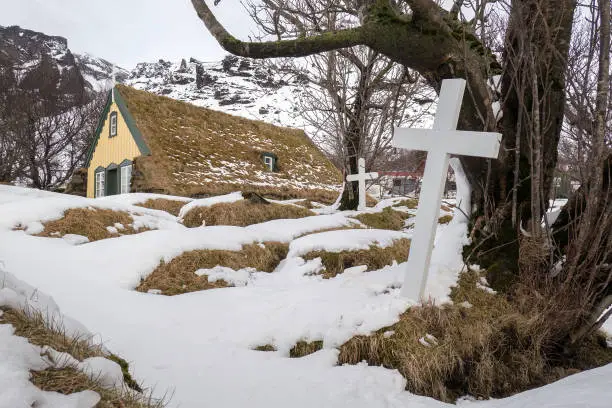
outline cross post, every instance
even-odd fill
[[[448,79],[442,81],[438,107],[432,129],[395,128],[392,146],[401,148],[427,151],[427,157],[417,211],[413,236],[406,268],[406,273],[401,295],[418,301],[425,296],[425,292],[443,192],[448,170],[450,154],[497,158],[501,141],[501,134],[492,132],[457,131],[456,128],[466,83],[465,79]]]
[[[347,175],[346,180],[349,182],[358,181],[359,199],[358,210],[361,211],[366,208],[366,190],[365,181],[375,179],[378,177],[378,172],[365,173],[365,158],[358,158],[358,174]]]

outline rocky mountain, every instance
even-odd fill
[[[301,127],[302,123],[295,111],[295,97],[299,94],[304,78],[289,72],[268,68],[262,62],[231,56],[216,62],[203,62],[192,58],[174,63],[162,60],[150,63],[140,63],[131,71],[123,69],[104,59],[87,54],[72,53],[66,39],[58,36],[51,36],[16,26],[0,27],[0,65],[13,71],[21,86],[36,89],[50,88],[59,90],[64,94],[77,96],[84,92],[99,91],[111,88],[114,76],[116,81],[133,87],[224,112],[284,126]]]
[[[113,75],[115,76],[117,82],[123,83],[130,76],[130,72],[104,59],[95,57],[88,54],[75,54],[76,61],[82,76],[90,89],[97,91],[109,90],[112,85]]]
[[[282,126],[301,127],[302,123],[296,112],[295,102],[303,87],[305,78],[290,72],[270,68],[260,61],[227,55],[221,62],[202,62],[192,58],[175,63],[163,60],[153,63],[139,63],[124,83],[133,87],[212,109],[253,119],[257,119]]]
[[[260,60],[254,60],[228,55],[222,61],[206,62],[193,58],[173,62],[164,60],[140,63],[130,71],[123,69],[104,59],[87,54],[79,55],[70,51],[67,40],[63,37],[51,36],[14,26],[0,27],[0,67],[9,66],[20,77],[32,77],[31,86],[55,86],[67,93],[74,93],[106,90],[112,86],[114,76],[116,81],[136,88],[208,108],[252,119],[256,119],[277,125],[304,128],[304,123],[297,111],[297,103],[308,80],[304,75],[273,66]],[[412,113],[416,117],[423,117],[429,120],[431,115],[423,115],[423,110],[427,110],[426,104],[416,103]]]
[[[112,84],[113,64],[103,59],[74,53],[69,49],[67,39],[59,36],[51,36],[16,26],[4,27],[0,26],[0,66],[12,70],[21,87],[32,89],[43,89],[47,87],[54,87],[64,94],[73,95],[80,95],[85,91],[97,91],[109,88]],[[120,68],[115,68],[115,74],[119,81],[127,79],[129,72]]]

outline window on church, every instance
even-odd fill
[[[104,197],[105,193],[105,172],[103,171],[99,171],[95,173],[95,197]]]
[[[117,135],[117,112],[112,112],[110,115],[110,133],[109,137],[113,137]]]
[[[269,171],[273,171],[274,169],[273,157],[265,156],[264,158],[264,162]]]
[[[121,186],[120,193],[122,194],[131,192],[130,191],[131,178],[132,170],[132,165],[130,164],[131,165],[126,165],[121,167]]]

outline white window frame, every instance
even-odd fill
[[[116,111],[110,113],[110,133],[109,137],[112,137],[117,136],[117,131],[118,115]]]
[[[264,161],[265,165],[269,168],[269,171],[273,171],[274,162],[273,161],[272,157],[268,156],[264,156]]]
[[[120,194],[130,193],[131,178],[132,172],[132,164],[130,164],[120,167],[120,179],[121,183],[120,188]]]
[[[99,172],[95,172],[95,197],[104,197],[105,195],[105,171],[97,171]]]

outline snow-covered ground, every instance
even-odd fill
[[[410,236],[410,231],[342,230],[306,235],[320,230],[351,226],[353,212],[321,211],[321,215],[293,220],[275,220],[247,227],[217,226],[185,229],[173,215],[132,205],[147,200],[147,195],[128,195],[92,200],[0,185],[0,256],[6,289],[0,289],[0,304],[20,305],[26,300],[38,308],[57,304],[65,315],[70,330],[97,333],[107,348],[129,360],[136,379],[153,388],[155,395],[173,394],[170,407],[348,407],[445,407],[450,405],[404,391],[406,381],[397,371],[364,365],[337,366],[338,346],[356,334],[365,334],[394,323],[413,301],[399,297],[405,264],[395,265],[367,273],[358,268],[326,280],[315,274],[322,268],[320,259],[305,261],[299,256],[313,249],[341,250],[367,247],[371,242],[387,246],[392,240]],[[276,241],[290,243],[290,253],[273,273],[240,270],[236,276],[237,287],[208,290],[170,297],[136,292],[133,288],[163,260],[168,261],[188,249],[240,249],[243,244]],[[22,230],[12,230],[17,225],[28,226],[59,217],[66,208],[87,206],[129,211],[157,229],[74,246],[64,239],[35,237]],[[612,364],[506,399],[473,404],[491,408],[539,406],[558,407],[609,407],[612,400]],[[430,274],[429,291],[443,302],[462,267],[460,252],[467,231],[464,217],[455,217],[449,224],[439,226]],[[0,408],[25,407],[30,405],[3,405],[3,396],[38,392],[23,381],[37,354],[4,325],[0,325]],[[323,340],[323,350],[300,359],[288,359],[289,349],[299,340]],[[92,407],[92,395],[63,396],[41,397],[58,399],[41,407]],[[233,273],[224,268],[197,272],[218,277]],[[274,344],[276,352],[253,351],[254,346]],[[395,202],[387,199],[367,212],[379,211]],[[240,198],[235,195],[215,200],[230,201]],[[12,372],[20,372],[19,382],[13,381]]]

